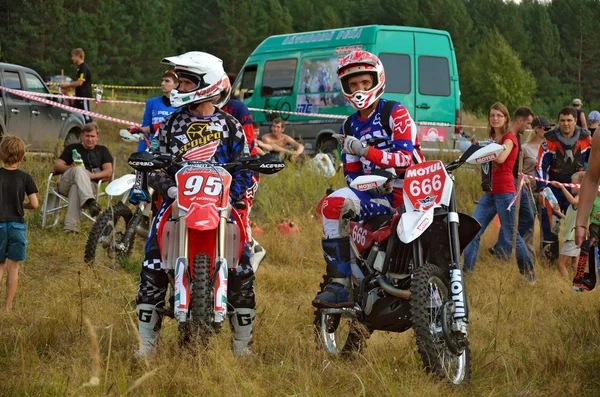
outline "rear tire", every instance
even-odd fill
[[[324,309],[316,309],[314,322],[315,330],[315,336],[318,347],[323,349],[332,355],[346,355],[355,352],[360,354],[366,345],[366,341],[370,336],[372,332],[365,327],[358,321],[354,315],[342,313],[340,314],[330,314],[322,312]],[[320,285],[321,291],[329,282],[329,276],[323,276],[323,281]]]
[[[451,352],[444,335],[443,322],[449,323],[448,319],[444,319],[442,308],[446,302],[451,301],[449,275],[434,264],[426,263],[415,270],[410,288],[411,294],[410,302],[411,306],[411,314],[417,346],[425,368],[429,372],[444,377],[452,383],[458,385],[469,381],[471,373],[470,350],[467,339],[460,342],[467,347],[458,355]]]
[[[101,259],[95,257],[99,254],[98,247],[104,254],[105,252],[109,262],[104,264],[109,265],[115,262],[119,263],[125,258],[129,256],[133,248],[135,236],[133,232],[129,241],[123,241],[123,238],[128,228],[133,226],[130,223],[133,214],[129,208],[119,201],[115,206],[105,211],[98,217],[89,234],[85,249],[84,261],[90,265],[95,263]]]
[[[214,291],[211,287],[211,282],[212,278],[210,273],[211,261],[209,256],[205,254],[199,254],[194,257],[193,270],[193,278],[190,286],[191,290],[190,296],[189,315],[188,323],[179,326],[180,344],[184,345],[188,344],[191,340],[196,339],[201,345],[206,346],[210,337],[220,331],[221,324],[213,324],[213,313]]]
[[[338,143],[336,139],[332,138],[327,139],[321,143],[320,147],[320,151],[323,153],[330,154],[334,154],[336,151],[338,147]]]

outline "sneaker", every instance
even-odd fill
[[[349,294],[343,286],[338,284],[333,283],[326,286],[323,291],[316,296],[312,302],[312,306],[319,308],[351,307],[355,304],[349,300]]]
[[[257,270],[259,266],[262,261],[266,256],[266,251],[259,243],[254,240],[253,241],[253,245],[251,245],[250,261],[254,272],[256,273]]]
[[[95,199],[89,199],[86,203],[84,207],[88,209],[89,214],[93,217],[95,217],[103,210]]]

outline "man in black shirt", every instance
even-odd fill
[[[85,56],[83,49],[77,48],[71,51],[71,60],[78,66],[75,78],[72,83],[62,83],[60,87],[66,89],[74,87],[75,89],[75,97],[81,97],[92,98],[92,78],[90,69],[88,65],[84,60]],[[89,100],[74,100],[74,107],[84,110],[90,111]],[[88,115],[84,115],[86,123],[91,122],[92,118]]]
[[[81,143],[73,144],[66,146],[60,157],[55,161],[54,172],[58,174],[62,174],[58,186],[59,194],[68,195],[69,204],[64,229],[71,232],[78,232],[81,215],[81,208],[87,208],[92,216],[96,216],[101,210],[95,199],[96,186],[94,182],[101,180],[108,181],[112,176],[112,166],[113,158],[106,146],[98,145],[99,131],[96,122],[85,124],[81,134]],[[84,163],[80,166],[78,156]]]

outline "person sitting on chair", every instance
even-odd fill
[[[84,125],[81,135],[81,143],[72,144],[65,147],[62,153],[55,163],[54,168],[54,174],[61,174],[57,192],[68,197],[68,208],[65,220],[64,230],[70,232],[78,232],[81,216],[81,209],[87,209],[92,217],[99,215],[101,208],[96,200],[96,188],[94,184],[101,180],[106,181],[110,180],[113,172],[112,168],[113,158],[107,147],[97,144],[99,137],[99,127],[94,121]],[[83,166],[79,166],[77,159],[73,158],[75,150],[83,162]]]

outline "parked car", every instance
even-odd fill
[[[21,137],[29,146],[31,151],[44,151],[53,150],[57,140],[61,139],[67,144],[79,142],[80,133],[85,122],[81,114],[68,111],[58,107],[27,99],[4,91],[0,91],[0,136],[7,133]],[[50,91],[38,73],[29,68],[12,64],[0,63],[0,85],[11,89],[44,93],[50,93]],[[58,103],[63,103],[62,98],[48,98]]]
[[[350,115],[355,111],[343,97],[336,75],[338,58],[354,50],[368,50],[380,58],[386,70],[386,91],[383,98],[402,102],[417,124],[423,151],[439,152],[440,144],[447,149],[462,150],[465,140],[461,135],[460,89],[454,47],[449,33],[445,31],[401,26],[388,26],[372,25],[365,26],[272,36],[265,39],[252,53],[246,61],[233,85],[233,97],[242,99],[249,107],[310,114],[312,117],[273,113],[253,112],[253,120],[268,126],[274,117],[282,117],[286,122],[286,133],[303,142],[308,154],[334,151],[338,143],[331,135],[338,132],[342,121],[319,118],[319,113]]]

